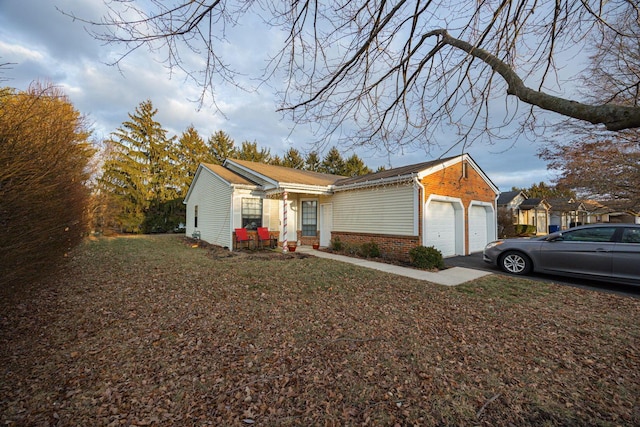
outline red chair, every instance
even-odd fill
[[[261,248],[264,248],[264,242],[268,242],[270,249],[274,247],[273,243],[273,239],[269,232],[267,227],[258,227],[257,230],[258,239],[258,243],[259,243]]]
[[[235,239],[236,249],[238,249],[240,244],[246,242],[246,247],[250,249],[252,239],[249,236],[246,228],[236,228],[235,231]]]

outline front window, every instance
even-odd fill
[[[256,230],[257,228],[262,226],[262,199],[258,198],[242,198],[242,227],[251,230]]]
[[[310,236],[315,237],[317,228],[317,201],[308,200],[306,201],[302,201],[302,236]]]

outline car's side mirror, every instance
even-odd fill
[[[561,241],[563,240],[563,236],[562,233],[554,233],[549,235],[548,235],[545,240],[550,242],[557,241]]]

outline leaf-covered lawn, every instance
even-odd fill
[[[77,252],[61,278],[18,290],[0,291],[0,422],[7,425],[340,425],[640,425],[640,300],[495,275],[458,287],[443,287],[323,259],[281,254],[232,254],[212,248],[193,247],[178,235],[89,240]]]

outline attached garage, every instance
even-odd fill
[[[444,257],[453,256],[464,253],[463,216],[462,205],[459,200],[446,197],[438,198],[437,196],[427,201],[425,208],[424,235],[425,237],[424,246],[432,246],[439,250]]]
[[[487,243],[495,239],[495,231],[493,207],[492,205],[484,202],[472,202],[468,212],[469,253],[479,252],[483,250]]]

